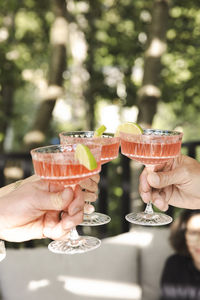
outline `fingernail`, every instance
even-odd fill
[[[150,183],[157,185],[155,186],[159,185],[160,181],[160,180],[159,176],[155,173],[150,173],[148,176],[148,181],[149,179]]]
[[[141,198],[142,198],[145,203],[146,201],[146,203],[150,201],[151,199],[152,194],[149,192],[142,192],[141,194]]]

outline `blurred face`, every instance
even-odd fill
[[[195,265],[200,271],[200,214],[198,214],[193,216],[192,216],[187,223],[186,236],[186,242],[189,252],[191,255],[193,259]]]

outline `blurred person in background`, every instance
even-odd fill
[[[175,254],[171,255],[167,260],[165,264],[161,279],[161,296],[160,300],[196,300],[200,299],[200,210],[184,210],[178,218],[174,222],[171,227],[170,240],[171,245],[175,251]]]

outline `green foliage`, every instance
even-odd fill
[[[52,22],[51,13],[51,6],[49,5],[49,1],[45,0],[40,3],[36,1],[26,0],[18,2],[19,1],[0,1],[0,37],[0,64],[0,120],[1,128],[0,132],[1,136],[5,136],[4,128],[5,118],[10,118],[9,124],[14,130],[14,134],[16,138],[13,146],[16,149],[23,145],[21,139],[31,124],[33,115],[31,109],[34,105],[35,99],[35,93],[32,93],[33,87],[26,79],[24,76],[25,70],[32,70],[34,71],[42,67],[44,73],[46,70],[46,64],[48,60],[49,36],[49,30]],[[4,100],[4,91],[7,86],[14,92],[10,104],[13,107],[6,108],[6,97]],[[7,109],[9,109],[10,113],[9,117],[7,114]]]
[[[184,1],[174,1],[170,11],[169,28],[167,34],[167,42],[168,48],[167,52],[163,57],[163,65],[161,86],[162,92],[162,100],[165,102],[170,103],[172,112],[177,118],[176,122],[173,122],[173,126],[182,126],[185,133],[185,139],[199,140],[200,136],[199,130],[200,122],[198,113],[200,108],[200,86],[198,82],[200,73],[200,32],[199,27],[200,17],[199,6],[196,1],[192,1],[188,2]]]
[[[92,1],[86,0],[84,1],[72,1],[75,7],[69,11],[71,18],[83,33],[88,44],[88,54],[84,65],[90,75],[90,94],[86,92],[85,96],[88,101],[87,95],[91,94],[95,103],[102,99],[127,106],[137,105],[137,92],[140,85],[132,76],[133,67],[141,68],[146,45],[144,40],[140,38],[141,34],[148,37],[153,1],[109,0]],[[20,133],[15,131],[15,137],[22,136],[31,125],[34,117],[32,108],[36,107],[38,94],[24,76],[24,70],[42,71],[44,77],[48,74],[49,48],[49,32],[54,18],[51,1],[42,1],[24,0],[19,2],[11,1],[0,1],[0,27],[9,37],[0,42],[0,91],[5,84],[10,84],[15,92],[14,104],[20,108],[14,108],[11,121],[14,128],[19,128]],[[200,74],[200,25],[200,18],[199,5],[195,0],[187,1],[181,1],[175,0],[170,8],[170,15],[167,36],[167,53],[162,57],[163,68],[161,73],[162,79],[160,85],[162,93],[162,101],[169,104],[168,112],[174,116],[173,124],[168,118],[164,116],[165,126],[179,127],[183,127],[187,137],[191,136],[191,131],[199,127],[199,120],[198,113],[200,106],[200,87],[198,83]],[[115,70],[120,78],[112,82],[108,80],[111,70]],[[0,120],[4,120],[3,106],[0,94]],[[118,87],[119,80],[125,86],[124,93],[120,94]],[[69,54],[68,66],[73,68],[73,61]],[[196,139],[200,136],[196,131],[194,135]],[[64,84],[68,88],[67,77]],[[87,9],[82,9],[84,3]],[[23,126],[19,125],[21,119]],[[5,136],[3,131],[0,136]],[[56,132],[56,127],[52,128]]]

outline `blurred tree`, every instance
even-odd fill
[[[62,95],[63,91],[63,73],[66,68],[66,52],[68,29],[68,23],[66,9],[66,4],[65,0],[53,0],[52,10],[55,16],[54,21],[51,28],[50,35],[50,50],[51,52],[49,64],[48,79],[48,85],[47,89],[39,106],[33,125],[31,129],[25,136],[24,140],[29,149],[35,147],[44,143],[46,139],[46,135],[48,131],[52,117],[52,113],[57,99]]]
[[[38,66],[42,64],[44,66],[46,61],[44,49],[48,50],[48,36],[47,34],[50,22],[48,14],[49,1],[45,0],[40,4],[32,0],[25,0],[18,2],[12,0],[0,2],[0,62],[1,66],[0,75],[0,122],[1,126],[0,133],[0,142],[1,152],[5,147],[5,140],[8,135],[10,128],[14,133],[18,140],[17,144],[23,145],[22,140],[25,131],[31,120],[34,97],[27,93],[28,89],[27,74],[29,74],[29,78],[33,74],[32,69],[37,70]],[[17,120],[21,120],[18,123],[19,127],[14,125]],[[23,110],[25,102],[28,109]],[[20,93],[20,99],[18,102],[18,96]],[[32,85],[31,90],[35,92]]]
[[[86,122],[88,128],[94,128],[96,124],[96,104],[102,100],[122,106],[139,106],[140,112],[138,120],[151,124],[156,111],[158,99],[170,104],[169,114],[175,116],[173,120],[169,120],[165,114],[166,123],[170,123],[170,127],[181,126],[187,126],[195,130],[200,122],[200,118],[196,117],[199,106],[200,89],[198,84],[200,60],[199,51],[200,36],[199,29],[199,4],[194,0],[189,2],[176,0],[171,3],[169,9],[167,0],[154,1],[132,0],[100,0],[94,1],[86,0],[82,1],[76,0],[55,0],[38,2],[31,0],[25,0],[18,2],[10,0],[0,2],[0,61],[1,65],[0,78],[0,122],[1,126],[0,145],[2,150],[6,135],[11,127],[15,137],[13,147],[20,149],[24,135],[26,142],[30,145],[32,138],[31,132],[40,132],[40,142],[45,142],[44,137],[51,137],[57,129],[52,127],[52,112],[58,96],[62,94],[70,105],[85,109],[85,118],[82,122],[84,127]],[[70,53],[72,45],[70,39],[59,41],[65,34],[69,35],[74,33],[71,29],[76,27],[85,39],[87,50],[85,60],[81,62],[85,72],[80,72],[80,68],[76,68],[73,55]],[[71,81],[72,77],[74,81],[83,78],[79,87],[84,93],[66,94],[73,85]],[[167,48],[165,53],[156,57],[149,54],[150,50],[160,46],[165,47],[165,34],[167,38]],[[154,87],[150,90],[158,94],[146,98],[145,86]],[[63,29],[56,35],[57,40],[51,38],[58,27]],[[42,95],[40,87],[45,82],[46,86]],[[81,127],[81,119],[72,126]],[[169,13],[168,30],[166,25]],[[196,130],[194,136],[199,136]]]
[[[168,0],[155,0],[153,5],[152,12],[152,21],[149,34],[148,45],[147,49],[145,53],[144,64],[144,72],[142,84],[138,91],[138,101],[139,111],[138,122],[144,124],[146,128],[151,127],[153,119],[156,113],[157,109],[157,104],[160,99],[161,94],[160,85],[161,64],[161,60],[162,56],[166,50],[166,35],[168,24]]]
[[[0,5],[1,14],[0,23],[1,29],[0,36],[1,34],[0,41],[1,45],[0,50],[0,67],[1,65],[0,74],[0,126],[1,130],[0,135],[0,149],[2,152],[6,133],[12,118],[13,117],[12,112],[14,101],[14,94],[16,89],[22,84],[22,80],[19,75],[20,71],[14,59],[17,54],[14,49],[16,43],[15,34],[15,20],[16,14],[19,8],[18,4],[13,2],[10,6],[11,10],[7,10],[6,3],[2,1]]]
[[[169,24],[167,34],[167,52],[163,56],[162,62],[164,67],[161,73],[162,78],[161,82],[162,98],[163,101],[170,104],[171,114],[175,114],[174,121],[170,120],[173,126],[182,126],[188,139],[199,139],[199,132],[200,120],[199,116],[200,104],[200,87],[199,83],[200,67],[200,10],[199,1],[191,1],[189,2],[185,1],[172,1],[169,12]]]

